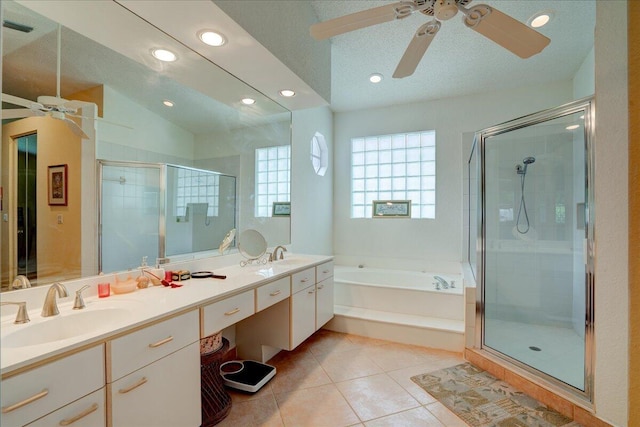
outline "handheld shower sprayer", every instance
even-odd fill
[[[526,206],[525,197],[525,179],[528,165],[529,165],[535,162],[535,157],[530,156],[523,158],[523,164],[516,164],[516,171],[519,176],[520,174],[521,186],[521,198],[517,216],[516,225],[516,230],[521,234],[525,234],[529,231],[530,225]],[[523,211],[526,224],[525,222],[525,226],[522,230],[520,227],[520,216]]]
[[[528,165],[529,165],[535,162],[535,157],[529,156],[530,157],[525,157],[523,160],[523,165],[519,164],[516,165],[516,170],[517,174],[522,175],[526,175]]]

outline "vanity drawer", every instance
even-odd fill
[[[254,289],[242,293],[211,304],[201,308],[201,338],[218,332],[230,325],[234,324],[247,317],[253,315],[255,311],[254,299]]]
[[[291,294],[294,294],[312,284],[315,284],[315,270],[313,267],[308,269],[295,273],[291,276]]]
[[[291,288],[290,283],[290,278],[286,277],[261,286],[256,289],[256,313],[289,297]]]
[[[105,388],[101,389],[82,398],[68,405],[63,407],[52,413],[28,425],[28,427],[42,427],[61,426],[84,427],[98,427],[106,425],[105,396]]]
[[[330,261],[317,266],[316,267],[316,282],[320,282],[328,278],[333,276],[334,272],[334,265],[333,261]]]
[[[107,378],[107,382],[112,382],[134,371],[199,340],[199,322],[197,309],[184,314],[145,328],[111,341],[108,345],[111,359],[110,368],[110,374]]]
[[[0,399],[2,410],[0,417],[0,426],[19,426],[24,425],[105,386],[104,373],[105,361],[104,345],[99,345],[30,370],[4,380],[0,384]]]

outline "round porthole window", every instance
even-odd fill
[[[328,150],[325,138],[320,132],[316,132],[311,141],[311,153],[310,157],[315,173],[320,176],[324,176],[326,172],[328,165]]]

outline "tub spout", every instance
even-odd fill
[[[444,289],[448,289],[450,286],[450,285],[445,279],[440,276],[436,276],[438,275],[434,276],[434,279],[438,281],[440,286],[441,284]]]

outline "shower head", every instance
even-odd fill
[[[516,165],[516,170],[517,174],[521,175],[525,175],[526,174],[528,165],[529,165],[535,162],[535,157],[530,156],[523,158],[523,165],[519,164]]]

